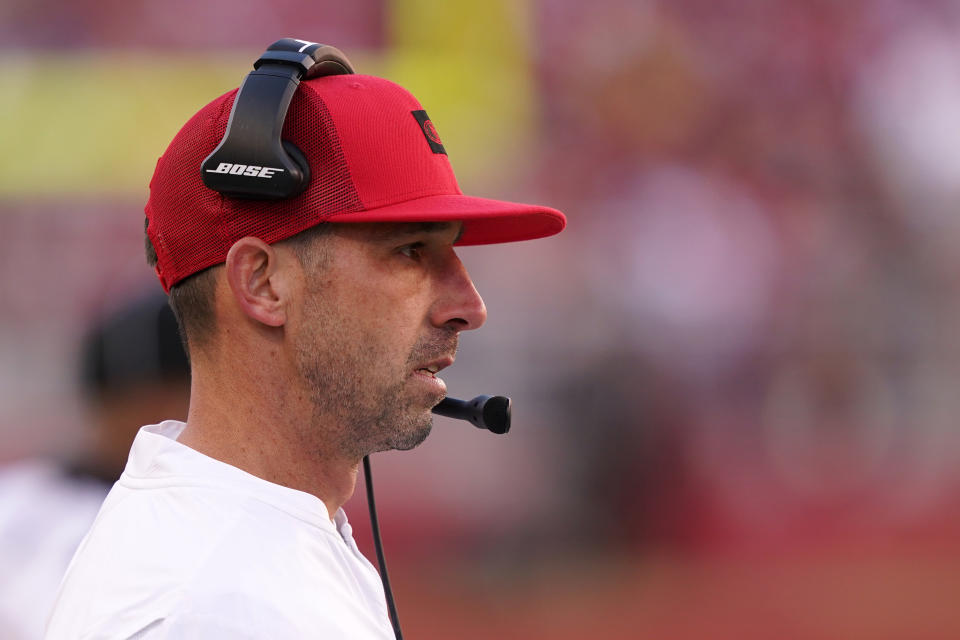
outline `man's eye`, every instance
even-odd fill
[[[398,251],[402,254],[412,259],[419,259],[422,255],[422,250],[425,245],[421,242],[401,246]]]

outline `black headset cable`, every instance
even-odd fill
[[[402,634],[395,604],[389,580],[381,539],[375,503],[372,476],[369,456],[364,456],[363,461],[364,473],[368,506],[372,531],[381,579],[383,586],[390,620],[393,627],[396,640],[402,640]]]

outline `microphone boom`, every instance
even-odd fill
[[[435,414],[467,421],[479,428],[488,430],[497,434],[503,434],[509,431],[511,424],[511,409],[512,403],[509,397],[501,396],[492,396],[482,395],[468,401],[447,397],[431,410]]]

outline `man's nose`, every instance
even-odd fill
[[[438,281],[438,297],[431,314],[431,321],[435,326],[452,328],[458,331],[476,329],[483,325],[487,315],[486,308],[465,267],[453,251]]]

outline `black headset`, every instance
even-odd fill
[[[301,80],[330,75],[354,74],[353,67],[342,52],[331,46],[290,38],[285,38],[272,43],[254,64],[254,70],[248,74],[236,95],[224,137],[214,151],[202,162],[201,169],[205,186],[231,197],[247,199],[284,199],[294,197],[306,189],[311,177],[307,158],[292,142],[280,139],[291,100]]]
[[[254,70],[247,75],[236,96],[224,137],[216,148],[201,164],[202,180],[206,186],[229,197],[245,199],[285,199],[294,197],[306,189],[311,177],[307,158],[292,142],[281,139],[284,123],[291,100],[301,80],[330,75],[354,74],[353,67],[342,52],[334,47],[292,38],[284,38],[273,43],[254,64]],[[476,427],[498,434],[508,433],[511,422],[511,400],[505,396],[484,396],[468,401],[446,398],[433,408],[432,413],[471,422]],[[383,553],[376,511],[369,457],[365,456],[363,461],[373,537],[390,618],[397,640],[403,640]]]

